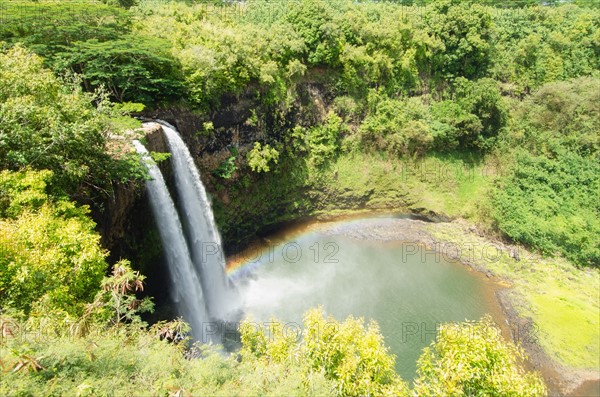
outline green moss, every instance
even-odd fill
[[[430,211],[451,217],[463,217],[476,221],[484,218],[478,203],[483,201],[493,178],[485,173],[485,162],[477,158],[473,159],[461,154],[449,155],[432,155],[416,161],[408,161],[380,153],[344,153],[322,168],[313,167],[304,159],[286,160],[276,171],[259,175],[247,172],[230,184],[219,184],[216,188],[221,200],[216,200],[214,205],[217,221],[226,243],[237,243],[270,225],[295,219],[302,216],[324,216],[360,210],[391,210],[397,212],[415,212]],[[228,202],[222,199],[225,192]]]

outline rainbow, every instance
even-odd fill
[[[256,244],[245,250],[239,254],[228,259],[226,266],[226,274],[231,280],[235,280],[245,276],[266,263],[273,260],[277,247],[281,244],[292,241],[300,241],[314,235],[316,227],[319,223],[314,223],[309,227],[298,229],[286,234],[285,238],[279,239],[275,242],[267,241]]]

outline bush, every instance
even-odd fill
[[[371,96],[369,102],[371,113],[366,116],[359,130],[363,144],[368,149],[383,150],[397,156],[419,156],[429,149],[433,141],[433,137],[429,125],[429,109],[417,98],[413,98],[402,100],[376,96]]]
[[[456,149],[465,141],[467,136],[476,136],[482,129],[482,125],[480,119],[475,115],[467,111],[456,102],[447,100],[434,103],[431,107],[431,112],[432,118],[431,127],[433,139],[433,145],[436,150],[443,151],[451,151]]]
[[[524,352],[514,345],[503,341],[500,330],[493,323],[488,315],[480,321],[442,325],[434,342],[426,348],[418,361],[418,376],[415,382],[415,395],[430,396],[469,396],[480,395],[501,397],[512,395],[537,397],[547,394],[546,386],[538,375],[525,372],[520,363],[524,358]]]
[[[561,154],[556,158],[548,158],[544,156],[534,156],[525,152],[519,152],[516,163],[508,175],[500,179],[499,184],[493,193],[492,204],[494,209],[492,214],[499,230],[515,241],[529,245],[548,255],[560,253],[579,265],[600,267],[600,229],[598,193],[600,189],[600,165],[594,157],[586,158],[574,153]]]
[[[569,81],[549,84],[542,87],[516,108],[516,116],[503,138],[502,146],[511,151],[518,145],[514,164],[501,179],[492,193],[493,217],[499,230],[515,241],[529,245],[548,255],[560,253],[580,266],[600,266],[600,244],[597,237],[600,233],[598,194],[600,187],[600,168],[598,161],[599,144],[597,131],[600,127],[598,79],[590,78],[580,78]]]
[[[373,322],[366,328],[362,319],[355,319],[351,317],[340,323],[332,317],[326,318],[320,308],[305,313],[302,341],[297,342],[295,333],[281,328],[281,323],[275,320],[270,322],[270,328],[266,330],[248,322],[242,323],[241,330],[243,347],[241,352],[243,361],[249,359],[301,368],[305,377],[309,379],[316,374],[322,374],[335,385],[334,395],[346,396],[371,395],[408,396],[408,387],[394,371],[395,359],[383,344],[383,338],[379,331],[377,324]]]
[[[338,155],[342,137],[347,128],[341,118],[334,113],[330,111],[323,125],[310,128],[307,134],[307,141],[309,153],[309,162],[316,167],[320,167],[325,165],[332,160]]]
[[[567,150],[575,152],[587,157],[597,155],[600,151],[600,141],[597,134],[600,129],[600,78],[583,77],[563,82],[557,82],[544,85],[527,98],[517,107],[515,121],[511,127],[512,139],[535,154],[543,154],[552,156],[554,152]]]
[[[43,306],[62,310],[74,314],[80,313],[85,303],[92,300],[107,267],[105,260],[107,254],[100,246],[100,237],[95,231],[95,223],[88,217],[89,211],[87,207],[78,207],[72,203],[63,199],[51,202],[45,192],[46,182],[53,175],[48,172],[39,172],[13,173],[4,170],[0,174],[0,199],[5,203],[0,208],[0,214],[11,218],[0,218],[0,282],[0,307],[10,306],[28,314],[34,305],[43,301]]]
[[[430,60],[431,74],[437,84],[442,84],[446,81],[462,77],[472,79],[485,76],[490,60],[492,24],[492,19],[488,9],[478,4],[456,0],[438,0],[433,2],[428,6],[424,17],[427,30],[435,39]]]
[[[248,164],[253,171],[258,173],[263,172],[270,172],[270,167],[269,163],[273,162],[277,164],[279,156],[279,152],[274,148],[267,144],[263,146],[260,142],[255,142],[253,149],[248,152],[247,156]]]
[[[504,101],[499,91],[497,82],[488,78],[472,81],[462,78],[456,79],[453,98],[456,102],[465,112],[474,116],[479,120],[480,125],[480,129],[473,129],[465,131],[459,140],[464,147],[473,147],[484,150],[493,148],[496,142],[496,138],[501,130],[507,123],[508,115]],[[476,123],[469,123],[474,127]]]

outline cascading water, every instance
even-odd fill
[[[208,321],[203,293],[199,279],[192,261],[184,235],[182,225],[174,203],[172,199],[160,170],[150,158],[146,149],[139,141],[133,141],[134,145],[137,151],[142,157],[151,178],[146,184],[152,211],[158,225],[158,229],[165,251],[172,286],[175,290],[177,307],[180,313],[191,326],[193,337],[199,340],[204,340],[202,333],[204,322]]]
[[[188,242],[193,261],[200,276],[200,280],[207,303],[208,314],[212,319],[220,321],[231,321],[235,319],[237,306],[235,290],[229,286],[225,271],[225,262],[221,244],[221,239],[216,226],[210,204],[204,186],[201,181],[199,172],[187,147],[175,128],[166,122],[160,121],[172,156],[171,160],[175,177],[175,183],[178,194],[180,207],[188,238]]]

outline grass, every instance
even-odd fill
[[[516,306],[520,315],[531,318],[534,322],[538,335],[538,341],[547,354],[565,366],[581,369],[599,369],[600,363],[600,271],[596,269],[579,269],[562,258],[544,258],[520,248],[521,261],[516,261],[506,252],[498,253],[485,238],[464,230],[457,224],[438,224],[429,227],[429,231],[439,240],[465,247],[467,243],[473,248],[473,252],[463,254],[469,254],[476,263],[511,283],[515,293],[523,300]]]
[[[463,155],[428,156],[414,161],[405,161],[380,154],[353,153],[340,156],[327,171],[323,171],[316,185],[318,190],[323,191],[329,190],[336,193],[328,205],[332,208],[339,208],[339,204],[353,198],[368,208],[426,209],[452,217],[461,217],[475,220],[479,213],[478,202],[482,201],[492,181],[491,177],[486,175],[486,165],[482,162]]]

